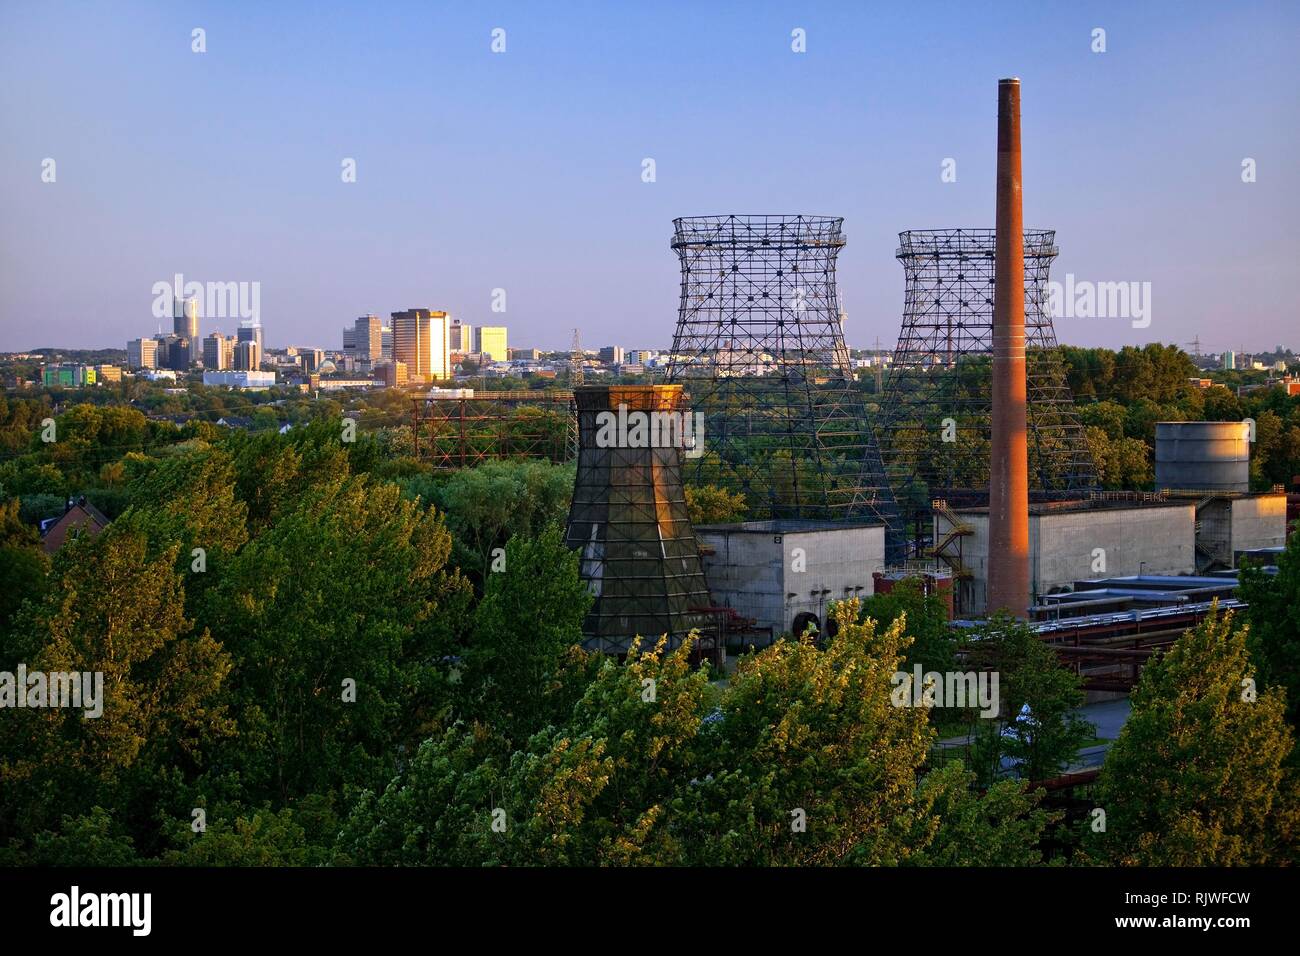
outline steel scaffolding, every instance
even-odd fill
[[[517,391],[479,392],[472,395],[417,395],[412,398],[412,418],[416,457],[430,463],[435,470],[454,470],[504,458],[543,458],[559,464],[576,458],[577,428],[573,394],[569,391]]]
[[[877,436],[895,495],[910,521],[929,515],[933,498],[959,506],[985,504],[988,496],[991,419],[991,367],[995,235],[992,229],[947,229],[902,232],[897,254],[906,276],[903,324],[887,382]],[[1048,270],[1058,251],[1052,230],[1025,230],[1024,251],[1030,492],[1037,499],[1082,497],[1097,487],[1095,469],[1067,382],[1048,304]]]
[[[704,416],[704,454],[683,464],[688,481],[721,486],[744,496],[752,518],[894,519],[893,500],[850,364],[842,330],[835,271],[836,257],[845,243],[841,218],[766,215],[677,218],[671,246],[679,256],[681,269],[681,307],[666,379],[687,386],[689,407]]]

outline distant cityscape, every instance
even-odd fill
[[[124,361],[91,363],[57,360],[65,350],[49,348],[0,354],[5,361],[37,361],[37,372],[28,380],[10,373],[2,384],[13,389],[34,386],[77,388],[120,383],[124,377],[153,382],[197,381],[208,387],[255,391],[278,387],[325,391],[407,388],[477,380],[524,379],[543,389],[550,382],[564,382],[577,366],[585,374],[635,379],[667,368],[672,357],[671,349],[629,348],[618,344],[584,349],[575,328],[573,345],[568,351],[509,346],[509,331],[506,325],[474,325],[443,310],[415,308],[391,313],[386,321],[376,314],[361,315],[341,329],[340,347],[294,346],[267,348],[261,319],[242,319],[232,335],[216,329],[203,334],[200,304],[196,298],[177,298],[173,308],[173,330],[127,341]],[[1300,375],[1288,371],[1297,354],[1280,344],[1272,353],[1249,353],[1239,349],[1202,353],[1196,341],[1188,354],[1201,372],[1264,372],[1264,378],[1236,385],[1238,395],[1260,388],[1281,387],[1287,395],[1300,395]],[[850,349],[848,363],[856,374],[874,378],[877,394],[896,353],[876,343],[875,349]],[[742,357],[745,374],[763,375],[776,370],[773,355],[754,353]],[[718,350],[735,369],[738,358],[724,347]],[[1209,377],[1191,380],[1202,389],[1215,384]],[[944,356],[935,354],[930,366],[944,368]],[[65,351],[100,351],[88,348]]]

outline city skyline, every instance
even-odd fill
[[[586,11],[581,32],[524,7],[431,13],[412,5],[315,21],[301,7],[161,9],[144,19],[71,6],[7,7],[1,16],[0,199],[11,212],[0,238],[0,349],[116,347],[154,327],[151,287],[179,272],[203,282],[259,282],[268,344],[334,346],[338,328],[356,316],[426,302],[474,325],[507,324],[520,344],[563,350],[577,325],[587,341],[656,348],[669,346],[679,295],[669,243],[673,217],[736,211],[845,216],[840,292],[850,347],[893,346],[903,310],[903,272],[894,256],[899,231],[940,226],[991,227],[991,139],[983,90],[994,76],[1020,74],[1027,84],[1026,226],[1057,230],[1056,281],[1149,283],[1153,305],[1145,326],[1122,319],[1061,318],[1056,331],[1067,344],[1108,346],[1200,340],[1204,352],[1272,350],[1296,327],[1297,298],[1285,271],[1300,255],[1293,190],[1297,144],[1288,44],[1300,13],[1279,3],[1253,8],[1249,18],[1215,5],[1154,5],[1138,10],[1019,10],[1014,18],[990,18],[985,10],[934,6],[904,12],[762,5],[726,11]],[[372,70],[367,64],[404,61],[436,49],[439,71]],[[288,34],[313,56],[279,55]],[[204,29],[205,53],[191,51],[194,28]],[[495,28],[504,29],[505,52],[491,52]],[[1243,183],[1244,159],[1255,161],[1256,181]],[[55,160],[56,180],[42,182],[44,160]],[[1105,29],[1105,52],[1093,52],[1095,29]],[[568,68],[547,67],[562,52]]]

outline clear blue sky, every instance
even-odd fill
[[[1023,78],[1025,225],[1058,230],[1056,278],[1152,282],[1152,325],[1136,330],[1125,320],[1061,319],[1059,338],[1086,346],[1200,339],[1205,349],[1300,347],[1300,54],[1300,3],[521,3],[65,3],[0,1],[0,348],[117,346],[154,330],[151,285],[181,271],[189,280],[260,281],[267,343],[340,348],[340,328],[359,313],[442,307],[475,324],[504,320],[513,346],[566,347],[575,324],[587,346],[667,347],[674,327],[679,285],[670,224],[677,215],[768,212],[844,215],[848,239],[839,270],[852,347],[896,341],[904,289],[895,236],[903,228],[992,225],[997,78]],[[488,311],[496,287],[508,290],[505,316]],[[341,183],[342,158],[357,159],[358,182]],[[940,182],[943,158],[957,159],[957,183]],[[490,52],[492,28],[506,29],[507,53]],[[1107,53],[1090,52],[1092,28],[1106,29]],[[1241,182],[1242,158],[1257,160],[1258,182]],[[207,53],[191,53],[192,28],[206,29]],[[790,51],[793,28],[807,30],[807,53]],[[41,161],[57,160],[57,182],[41,183]],[[657,161],[657,182],[640,181],[644,157]]]

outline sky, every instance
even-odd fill
[[[360,314],[439,307],[472,324],[507,324],[512,347],[567,348],[576,326],[585,347],[668,348],[676,321],[680,273],[669,243],[675,216],[768,213],[844,216],[846,238],[838,274],[850,347],[896,343],[905,289],[895,250],[900,230],[993,224],[997,78],[1022,78],[1025,226],[1058,231],[1054,280],[1150,283],[1150,319],[1060,317],[1059,339],[1086,347],[1200,340],[1201,350],[1300,348],[1300,55],[1300,3],[1275,3],[758,3],[260,3],[71,3],[0,0],[0,349],[118,347],[157,330],[155,282],[257,282],[266,344],[341,348],[341,328]],[[204,318],[201,331],[233,331],[239,320]],[[343,182],[346,159],[355,160],[355,182]],[[492,51],[496,29],[504,31],[505,52]]]

